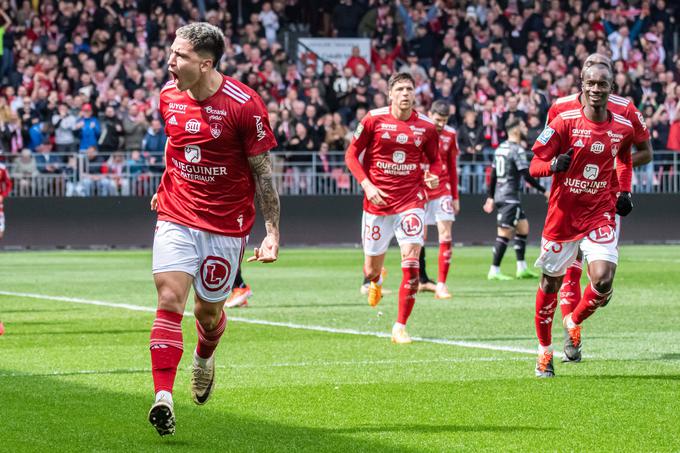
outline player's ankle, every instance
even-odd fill
[[[162,399],[167,401],[171,403],[172,405],[173,400],[171,392],[165,390],[161,390],[156,393],[155,398],[155,402],[157,402],[161,400]]]

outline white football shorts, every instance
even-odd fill
[[[427,202],[425,208],[425,225],[435,225],[441,221],[455,221],[455,216],[453,208],[453,199],[451,195],[445,195]]]
[[[370,256],[378,256],[386,253],[390,242],[393,236],[396,236],[399,245],[412,243],[416,244],[423,245],[424,241],[423,235],[424,231],[424,209],[418,208],[413,208],[397,214],[383,216],[371,214],[364,211],[362,222],[362,241],[365,255]]]
[[[242,259],[248,238],[232,237],[211,233],[191,228],[168,221],[157,221],[153,247],[153,262],[152,269],[154,274],[173,271],[179,271],[184,272],[194,277],[193,286],[196,293],[202,300],[209,302],[220,302],[226,299],[230,294],[234,280]]]
[[[589,263],[600,260],[618,264],[618,236],[615,228],[608,226],[603,226],[592,231],[580,240],[568,242],[555,242],[542,238],[541,253],[534,266],[541,268],[544,274],[554,277],[563,276],[576,257],[580,246],[585,258]]]

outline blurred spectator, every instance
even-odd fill
[[[161,124],[160,119],[153,119],[150,126],[143,139],[142,145],[143,151],[150,152],[162,152],[164,151],[167,138]]]
[[[463,165],[461,171],[461,185],[463,192],[470,193],[476,189],[480,189],[484,168],[483,164],[484,160],[483,154],[484,142],[482,125],[477,120],[477,115],[475,111],[470,110],[465,113],[463,123],[458,129],[458,144],[460,153],[459,162]]]
[[[15,189],[20,196],[26,196],[31,194],[31,189],[33,185],[33,178],[39,174],[36,161],[30,149],[26,148],[21,151],[20,156],[15,159],[14,164],[11,169],[11,176],[15,178],[16,189]]]
[[[142,143],[147,130],[148,124],[144,114],[137,105],[134,104],[129,107],[128,113],[123,120],[123,127],[125,135],[125,150],[130,151],[142,148]]]
[[[76,135],[76,129],[77,119],[69,110],[66,104],[61,103],[58,105],[57,112],[51,117],[52,125],[54,129],[56,150],[59,153],[76,152],[79,146]]]
[[[102,167],[102,173],[108,175],[108,182],[110,189],[108,195],[114,195],[118,194],[124,196],[130,196],[130,181],[128,177],[128,168],[124,153],[120,151],[116,151],[110,155],[110,157]],[[108,194],[102,193],[103,196]]]
[[[346,62],[345,67],[351,69],[353,75],[358,77],[357,70],[357,66],[363,66],[366,72],[370,67],[369,63],[360,55],[360,50],[358,46],[353,46],[351,51],[351,55]]]
[[[105,107],[104,116],[100,118],[102,132],[98,142],[100,151],[105,154],[120,150],[123,148],[124,135],[124,130],[122,122],[118,117],[114,108],[111,104]]]
[[[75,128],[80,134],[80,138],[79,149],[81,152],[86,150],[91,147],[97,148],[98,139],[101,133],[101,126],[98,119],[92,116],[92,106],[88,103],[82,104],[81,115],[76,124]]]
[[[29,149],[34,152],[36,151],[38,147],[46,141],[45,130],[45,125],[41,122],[39,117],[33,116],[31,119],[31,125],[29,129]]]
[[[39,173],[44,174],[55,175],[62,172],[63,161],[60,157],[56,156],[51,153],[51,144],[43,144],[38,147],[38,152],[35,156],[36,166]]]
[[[105,159],[99,155],[96,146],[91,146],[86,149],[84,165],[80,178],[79,188],[76,191],[85,196],[92,196],[94,195],[103,196],[115,195],[115,186],[107,174],[108,170]]]

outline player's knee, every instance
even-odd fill
[[[164,286],[158,289],[158,307],[163,310],[174,312],[181,312],[183,303],[182,299],[182,295],[175,291],[171,288],[167,286]]]
[[[614,271],[608,267],[603,267],[603,268],[591,271],[589,271],[589,275],[593,288],[598,292],[602,294],[609,292],[612,288],[614,276]]]
[[[540,288],[544,293],[549,294],[553,294],[558,292],[561,286],[562,279],[559,277],[551,277],[544,274],[541,279],[539,285],[540,283]]]

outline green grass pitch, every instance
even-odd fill
[[[556,364],[556,379],[538,381],[533,374],[535,355],[536,343],[533,324],[535,281],[488,282],[485,278],[491,254],[490,248],[455,248],[450,284],[455,299],[444,302],[419,294],[408,332],[427,340],[400,347],[372,333],[388,333],[396,314],[396,291],[401,275],[396,248],[388,253],[386,287],[394,291],[374,310],[359,293],[362,255],[358,249],[284,249],[276,265],[244,264],[244,277],[255,289],[250,308],[229,310],[232,320],[217,352],[216,392],[205,407],[194,406],[188,393],[190,356],[197,340],[192,318],[184,317],[185,352],[176,381],[175,400],[177,435],[161,439],[145,419],[153,397],[148,342],[155,298],[148,251],[66,252],[11,252],[0,254],[0,317],[7,331],[0,339],[0,451],[284,451],[288,452],[419,451],[577,451],[680,451],[680,332],[678,312],[680,297],[680,246],[630,246],[622,248],[613,301],[587,322],[583,330],[585,360],[579,364]],[[80,299],[82,303],[16,295],[11,292]],[[510,250],[505,259],[504,272],[514,274],[514,257]],[[436,274],[436,249],[429,249],[430,274]],[[557,349],[563,339],[559,321],[553,330]],[[127,304],[128,308],[92,305],[90,301]],[[534,260],[537,250],[532,248],[527,259]],[[310,326],[324,327],[332,331],[310,330]],[[353,330],[355,335],[333,330]]]

